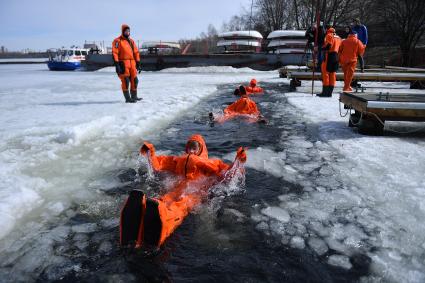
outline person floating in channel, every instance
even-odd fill
[[[114,65],[116,69],[116,72],[121,81],[121,86],[126,103],[134,103],[142,99],[137,96],[137,87],[139,81],[137,77],[137,71],[141,72],[140,56],[137,45],[135,44],[134,40],[130,38],[130,27],[124,23],[121,28],[121,35],[115,39],[112,44],[112,50]]]
[[[249,86],[245,86],[245,87],[247,94],[262,94],[264,92],[262,88],[257,85],[257,81],[254,77],[253,79],[251,79]]]
[[[154,146],[145,141],[139,153],[147,158],[149,163],[154,172],[170,173],[176,178],[171,188],[166,189],[166,193],[156,198],[149,198],[142,192],[134,189],[130,194],[121,212],[120,225],[120,245],[125,246],[155,248],[160,247],[193,209],[201,204],[207,199],[209,189],[220,182],[228,182],[237,174],[244,174],[244,164],[246,160],[246,148],[239,147],[233,164],[228,164],[219,159],[209,159],[208,150],[204,139],[201,135],[197,134],[190,137],[186,144],[185,153],[179,156],[156,155]]]
[[[261,115],[256,103],[251,99],[250,99],[244,86],[241,86],[234,91],[234,95],[241,97],[223,110],[223,115],[216,115],[215,117],[213,113],[209,113],[209,119],[213,122],[223,123],[231,119],[238,117],[246,118],[247,122],[252,123],[256,122],[263,123],[267,123],[263,116]]]

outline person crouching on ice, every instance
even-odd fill
[[[235,160],[232,164],[228,164],[218,159],[209,159],[206,144],[201,135],[192,135],[186,143],[185,153],[179,156],[156,155],[154,146],[148,142],[144,143],[140,150],[140,154],[147,157],[150,164],[155,172],[165,172],[172,173],[177,180],[167,192],[158,198],[149,198],[140,191],[135,190],[131,192],[121,213],[120,234],[120,243],[124,246],[135,244],[135,248],[144,246],[157,248],[161,246],[164,242],[183,221],[186,216],[197,206],[201,204],[208,196],[208,190],[215,184],[222,181],[228,181],[239,172],[244,175],[243,165],[246,161],[246,149],[240,147],[237,152]]]
[[[249,98],[244,86],[241,86],[233,92],[237,96],[241,96],[239,99],[224,109],[224,114],[221,116],[214,117],[213,113],[209,113],[210,120],[215,122],[222,123],[228,120],[232,119],[236,117],[241,117],[246,118],[249,123],[257,122],[264,123],[268,122],[264,118],[260,113],[256,104],[253,100]]]
[[[121,81],[121,86],[126,103],[133,103],[142,99],[137,97],[137,88],[138,84],[137,71],[141,71],[140,56],[137,45],[135,44],[134,40],[130,38],[130,26],[123,24],[121,28],[121,36],[113,40],[112,46],[112,50],[114,65],[116,69],[116,72],[119,77]],[[128,91],[130,86],[130,92]]]
[[[249,86],[246,86],[245,88],[247,93],[250,94],[261,94],[263,93],[263,89],[257,85],[257,81],[254,77],[253,79],[251,79]]]

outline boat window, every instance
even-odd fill
[[[61,54],[63,55],[61,56],[66,56],[67,52],[66,50],[63,50]]]
[[[83,50],[82,52],[81,50],[82,55],[87,55],[87,51]]]
[[[68,52],[68,56],[72,56],[73,54],[73,50],[69,50]]]
[[[75,50],[75,55],[80,56],[81,55],[81,51],[79,50]]]

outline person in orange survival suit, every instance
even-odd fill
[[[351,84],[354,74],[358,58],[358,56],[362,56],[364,52],[365,47],[361,41],[357,37],[356,32],[351,30],[350,34],[348,35],[347,39],[343,40],[339,52],[339,60],[343,70],[344,74],[344,86],[343,91],[348,92],[352,92]]]
[[[222,123],[230,119],[234,118],[238,116],[244,116],[248,118],[248,122],[258,122],[265,123],[267,122],[261,114],[255,102],[249,98],[244,86],[241,86],[235,90],[234,94],[241,97],[236,101],[231,104],[224,109],[224,115],[222,116],[214,117],[213,113],[210,113],[210,120]]]
[[[316,95],[322,97],[331,97],[336,83],[336,72],[338,68],[338,53],[341,43],[341,38],[335,34],[335,28],[330,27],[327,31],[324,43],[323,50],[326,50],[325,59],[322,63],[321,68],[323,89],[322,87],[322,93]]]
[[[121,245],[128,244],[134,240],[137,248],[143,245],[157,247],[161,246],[164,242],[182,222],[192,209],[205,199],[211,186],[218,181],[228,178],[235,174],[237,170],[243,170],[238,164],[246,162],[246,150],[242,147],[238,149],[235,161],[231,166],[218,159],[209,159],[206,144],[201,135],[192,135],[186,145],[185,154],[178,156],[156,156],[154,145],[145,142],[140,150],[141,154],[147,156],[154,171],[172,173],[181,178],[173,188],[157,199],[147,198],[139,191],[134,193],[133,200],[131,193],[121,213],[120,236]],[[140,219],[133,222],[131,220],[141,215]],[[138,211],[134,207],[144,207]],[[130,225],[137,226],[136,229]]]
[[[116,69],[117,74],[121,81],[121,86],[126,103],[133,103],[142,99],[137,97],[137,87],[138,83],[137,72],[141,70],[140,59],[140,55],[138,51],[138,48],[133,39],[130,38],[130,27],[124,23],[121,28],[121,35],[115,39],[112,44],[112,50],[114,65]],[[130,94],[129,91],[129,85],[130,87]]]
[[[247,93],[250,94],[258,94],[263,93],[263,89],[261,87],[257,86],[257,81],[254,77],[250,82],[250,85],[245,87]]]

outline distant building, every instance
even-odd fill
[[[7,48],[6,50],[5,46],[1,46],[0,51],[2,53],[7,53]]]

